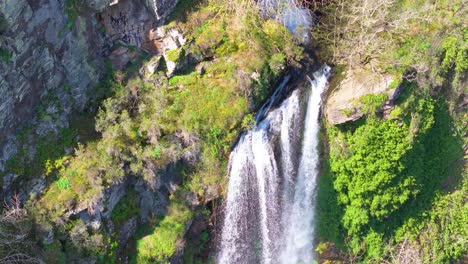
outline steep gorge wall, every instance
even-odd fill
[[[59,128],[68,126],[68,118],[72,110],[82,110],[89,98],[90,92],[104,74],[104,59],[108,56],[115,44],[119,43],[143,47],[151,51],[154,46],[151,39],[157,37],[150,32],[166,17],[176,4],[178,0],[89,0],[85,1],[61,0],[2,0],[0,4],[0,36],[0,114],[0,170],[3,169],[4,162],[16,153],[15,135],[20,127],[33,123],[41,130],[36,133],[44,135]],[[42,120],[36,120],[39,105],[48,112],[60,113],[58,118],[44,126],[37,125]],[[56,102],[49,102],[45,98],[52,95]]]

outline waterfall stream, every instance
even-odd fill
[[[320,127],[319,117],[322,93],[325,91],[330,70],[329,66],[322,66],[313,76],[313,80],[309,79],[311,89],[297,89],[275,109],[268,112],[263,120],[259,118],[255,128],[244,133],[231,154],[229,164],[229,182],[220,247],[217,262],[221,264],[280,263],[285,264],[312,263],[314,259],[314,225],[316,188],[319,162],[318,147],[319,142],[318,135]]]

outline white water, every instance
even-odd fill
[[[304,92],[297,89],[275,109],[269,112],[263,120],[258,123],[256,128],[244,134],[230,156],[229,171],[229,182],[218,262],[222,264],[279,263],[285,264],[312,263],[314,259],[314,232],[315,200],[319,160],[318,151],[318,134],[320,127],[319,116],[322,93],[326,90],[330,67],[324,66],[314,74],[314,80],[310,80],[310,90]]]

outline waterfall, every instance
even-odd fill
[[[311,90],[297,89],[275,109],[266,113],[258,112],[266,115],[264,119],[259,119],[255,128],[244,133],[229,157],[229,181],[227,197],[225,204],[225,216],[221,236],[220,249],[217,260],[219,264],[282,263],[286,264],[311,263],[314,259],[314,230],[315,200],[319,160],[318,149],[319,140],[318,135],[320,127],[319,117],[322,93],[325,91],[330,70],[329,66],[324,66],[313,74],[314,79],[310,81]]]
[[[258,0],[259,3],[264,15],[278,20],[281,23],[299,40],[303,43],[307,43],[310,39],[310,32],[309,30],[312,26],[313,22],[313,17],[311,13],[307,8],[301,7],[297,4],[301,1],[293,0]]]

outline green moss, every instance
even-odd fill
[[[69,30],[73,27],[75,21],[78,16],[77,6],[75,2],[75,0],[67,0],[65,4],[65,13],[67,14],[68,18],[65,28]]]
[[[71,185],[69,179],[65,177],[60,178],[56,183],[55,183],[57,187],[59,190],[63,190],[70,189],[71,187]]]
[[[341,111],[344,115],[348,117],[355,113],[355,109],[345,109],[341,110]]]
[[[266,20],[260,16],[249,12],[241,17],[212,2],[207,2],[195,12],[187,14],[187,23],[179,22],[172,25],[184,28],[188,38],[187,53],[196,50],[213,60],[204,65],[205,74],[195,73],[193,65],[168,80],[161,76],[151,82],[136,78],[127,79],[128,75],[116,76],[111,70],[102,86],[92,92],[99,94],[98,98],[109,97],[101,104],[97,114],[95,129],[102,135],[93,142],[78,147],[74,155],[57,167],[52,160],[46,166],[52,183],[37,203],[35,208],[38,222],[51,222],[55,224],[63,222],[63,213],[77,204],[93,203],[109,185],[122,181],[128,174],[152,184],[160,180],[154,172],[164,169],[170,164],[176,164],[188,152],[196,151],[201,156],[198,165],[176,169],[183,179],[182,190],[196,192],[202,200],[207,191],[220,190],[224,184],[229,150],[241,130],[253,125],[253,115],[248,113],[263,102],[271,92],[271,84],[278,78],[287,62],[299,59],[302,51],[293,40],[289,32],[275,21]],[[154,222],[138,237],[136,259],[143,263],[150,261],[165,261],[175,252],[178,239],[183,235],[186,223],[191,216],[191,212],[183,203],[181,194],[174,194],[167,214]],[[111,220],[121,223],[136,213],[134,199],[125,197],[119,203],[112,213]],[[167,53],[168,60],[178,61],[185,53],[185,47]],[[65,178],[69,180],[69,188],[60,188],[57,182]],[[97,109],[99,100],[92,102],[92,108]]]
[[[180,49],[176,49],[167,51],[166,56],[166,57],[169,61],[176,62],[180,60],[181,56],[183,56],[184,52],[183,48],[178,48]]]

